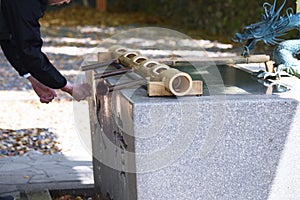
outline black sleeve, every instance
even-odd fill
[[[15,47],[11,41],[9,40],[1,40],[0,43],[2,50],[5,56],[11,65],[16,69],[20,76],[22,76],[27,73],[29,73],[29,71],[25,68],[21,66],[23,66],[21,60],[20,62],[19,56]]]
[[[12,37],[8,44],[2,43],[2,48],[9,61],[21,75],[28,72],[43,84],[54,89],[62,88],[66,85],[67,81],[55,67],[50,62],[45,54],[41,50],[43,43],[41,37],[39,19],[41,18],[46,7],[46,1],[34,0],[2,0],[2,7],[3,15],[9,27]],[[17,51],[12,52],[13,47]],[[15,62],[12,60],[17,59]]]

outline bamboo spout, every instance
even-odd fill
[[[123,47],[114,47],[110,50],[113,50],[112,55],[119,55],[118,59],[119,63],[123,64],[124,66],[129,67],[133,69],[133,71],[147,79],[150,79],[150,81],[159,81],[164,82],[165,87],[173,94],[177,96],[183,96],[189,93],[192,87],[193,81],[189,74],[180,71],[176,69],[170,68],[168,65],[159,63],[159,62],[151,60],[144,56],[140,56],[138,52],[125,51],[127,50]]]
[[[174,95],[179,96],[183,96],[187,94],[191,90],[192,86],[192,79],[189,74],[188,74],[172,68],[170,68],[160,73],[160,76],[165,85],[165,87],[169,89]]]

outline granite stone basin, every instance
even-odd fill
[[[300,159],[295,152],[300,150],[298,145],[300,129],[299,124],[299,97],[300,91],[295,87],[262,82],[243,70],[234,67],[218,66],[216,76],[209,77],[205,73],[189,72],[196,78],[204,78],[205,83],[203,96],[165,97],[148,97],[144,86],[116,91],[104,96],[94,93],[95,97],[89,103],[91,119],[94,165],[94,173],[96,189],[101,194],[114,200],[155,199],[165,200],[176,199],[205,199],[227,200],[240,199],[299,199],[300,193],[296,188],[300,185],[299,173]],[[97,85],[97,81],[93,82],[92,77],[97,71],[87,71],[87,78],[92,84]],[[123,76],[109,79],[112,84],[127,78]]]

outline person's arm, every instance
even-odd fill
[[[45,54],[41,50],[43,43],[40,32],[40,28],[39,19],[41,18],[45,8],[46,8],[47,1],[39,0],[29,0],[25,1],[13,0],[2,0],[2,4],[3,14],[6,20],[12,35],[12,42],[15,44],[18,56],[19,56],[19,66],[13,65],[16,69],[21,67],[30,73],[34,77],[43,84],[51,88],[55,89],[59,89],[64,87],[67,83],[66,79],[50,62]]]
[[[19,59],[16,49],[10,41],[1,41],[1,46],[4,53],[6,57],[14,68],[17,70],[20,75],[29,80],[34,90],[39,97],[41,102],[44,103],[48,103],[52,101],[56,96],[55,92],[52,88],[48,87],[41,83],[31,75],[27,69],[22,67],[22,64]],[[91,87],[87,84],[73,84],[69,82],[65,85],[65,86],[60,89],[65,92],[66,92],[71,95],[74,99],[78,101],[82,100],[91,95]]]
[[[75,100],[79,101],[84,99],[91,94],[91,87],[87,84],[72,84],[66,80],[66,79],[50,62],[45,54],[41,50],[43,43],[40,32],[40,26],[38,21],[42,15],[47,3],[47,0],[29,0],[25,1],[13,0],[2,0],[2,4],[4,12],[3,13],[8,23],[11,32],[12,38],[11,40],[7,41],[6,47],[2,45],[7,53],[6,54],[7,58],[13,66],[19,73],[22,77],[25,74],[29,73],[33,76],[28,79],[31,83],[34,90],[40,98],[41,102],[46,103],[50,102],[56,95],[53,89],[61,89],[71,95]]]
[[[24,75],[29,73],[29,71],[25,68],[22,65],[21,60],[20,62],[20,57],[18,54],[18,52],[15,46],[11,40],[0,40],[1,48],[5,56],[9,62],[15,69],[19,74],[20,76],[24,76]]]

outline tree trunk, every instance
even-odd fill
[[[107,10],[106,1],[107,0],[96,0],[96,9],[101,12],[105,12]]]

